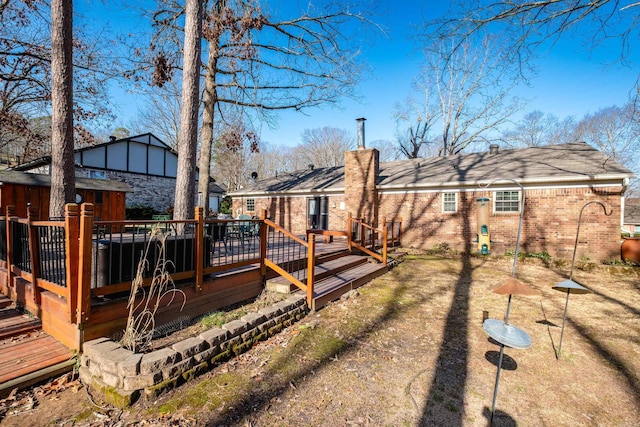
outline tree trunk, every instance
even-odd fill
[[[72,60],[73,48],[73,22],[72,18],[73,10],[73,0],[51,0],[51,64],[52,86],[51,95],[52,117],[52,127],[51,144],[52,152],[50,204],[49,217],[60,217],[64,215],[64,204],[75,202],[75,178],[74,155],[73,126],[73,64]]]
[[[175,195],[174,219],[189,219],[194,217],[194,197],[197,139],[198,112],[199,102],[199,85],[201,58],[202,5],[200,0],[186,0],[184,56],[182,82],[182,98],[180,132],[178,139],[178,164]],[[200,172],[207,174],[207,170]]]
[[[217,69],[218,51],[217,47],[218,39],[209,41],[208,65],[205,80],[205,88],[203,104],[203,122],[201,132],[201,140],[199,166],[198,194],[203,198],[201,202],[206,216],[208,216],[209,208],[209,192],[210,170],[212,150],[214,119],[215,110],[217,103],[216,74]]]

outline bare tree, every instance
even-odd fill
[[[376,148],[379,152],[379,158],[380,162],[385,162],[399,160],[401,157],[397,148],[393,141],[385,140],[372,140],[367,143],[367,146],[371,148]]]
[[[576,129],[576,124],[573,117],[568,117],[561,121],[554,114],[546,114],[541,111],[537,110],[527,114],[518,122],[514,128],[507,130],[503,133],[502,138],[508,146],[519,147],[533,147],[567,143],[573,142],[577,142]]]
[[[440,19],[428,22],[426,30],[429,38],[456,37],[460,45],[484,33],[500,34],[501,38],[511,45],[507,55],[509,59],[522,67],[523,75],[527,74],[524,68],[530,65],[529,60],[540,46],[554,43],[564,35],[579,36],[592,48],[606,41],[615,40],[619,42],[618,58],[613,58],[626,65],[631,51],[630,41],[638,39],[637,14],[640,3],[635,1],[625,2],[618,0],[554,0],[502,1],[466,0],[457,3],[456,7]]]
[[[305,129],[302,134],[302,142],[295,151],[305,165],[312,164],[316,167],[331,167],[344,165],[344,152],[354,149],[356,145],[354,137],[346,130],[332,127],[324,126],[326,127],[311,129]]]
[[[201,57],[202,9],[201,0],[187,0],[185,15],[185,33],[182,84],[182,101],[180,127],[180,133],[178,137],[178,164],[175,194],[174,219],[183,219],[194,218],[194,189],[196,164],[197,134],[199,102],[199,88]],[[208,171],[202,171],[208,176]]]
[[[132,125],[135,133],[144,133],[152,129],[154,134],[173,148],[177,148],[178,137],[180,126],[180,97],[181,89],[175,79],[167,82],[160,88],[155,88],[146,95],[146,105],[139,111]]]
[[[291,8],[275,11],[264,10],[260,2],[253,0],[212,0],[210,9],[205,18],[203,33],[209,45],[206,73],[203,131],[200,158],[201,171],[208,170],[206,163],[210,157],[209,141],[213,139],[216,120],[233,123],[234,119],[225,119],[223,104],[232,105],[234,115],[240,107],[244,116],[258,116],[267,123],[274,119],[270,113],[285,109],[299,110],[327,103],[338,102],[343,96],[354,96],[353,89],[363,70],[357,59],[362,42],[352,37],[355,23],[369,23],[362,15],[352,12],[350,5],[326,1],[311,5],[297,12]],[[178,29],[177,19],[182,13],[181,5],[171,0],[165,0],[163,9],[153,14],[158,30],[157,43],[153,43],[151,55],[159,66],[154,74],[161,81],[172,76],[172,70],[181,67],[180,60],[171,54],[175,33]],[[202,172],[198,192],[208,193],[208,180]]]
[[[614,106],[603,108],[592,114],[587,114],[578,124],[576,132],[579,138],[602,151],[611,158],[633,170],[638,170],[640,153],[640,122],[638,114],[631,104],[622,107]]]
[[[51,114],[52,70],[52,51],[50,2],[37,1],[5,0],[0,3],[0,145],[22,143],[22,151],[33,157],[49,153],[49,135],[43,134],[33,127],[33,119]],[[92,139],[86,128],[109,122],[111,118],[108,99],[99,95],[105,93],[107,80],[117,74],[117,61],[103,59],[107,42],[103,42],[104,34],[93,34],[81,26],[74,26],[73,52],[74,84],[73,108],[76,138]]]
[[[433,141],[430,133],[437,119],[437,114],[433,114],[434,108],[428,104],[430,103],[428,87],[425,90],[425,104],[418,102],[410,95],[403,104],[397,104],[395,110],[394,114],[397,126],[396,137],[398,144],[398,150],[402,156],[409,159],[428,156],[429,147]]]
[[[250,173],[248,170],[249,164],[248,160],[251,154],[260,152],[259,141],[256,134],[251,131],[247,130],[243,122],[239,121],[233,125],[227,128],[216,141],[214,145],[214,156],[216,167],[216,180],[222,183],[227,187],[229,191],[234,191],[242,187],[246,183]]]
[[[73,126],[73,7],[72,0],[51,0],[51,71],[52,85],[51,94],[52,116],[52,153],[50,202],[49,217],[63,217],[65,203],[73,203],[75,199],[75,180]]]
[[[427,62],[423,75],[424,87],[433,87],[437,114],[441,121],[440,135],[436,140],[439,146],[439,155],[444,156],[458,154],[474,143],[481,142],[488,143],[498,139],[497,129],[506,122],[518,108],[517,100],[509,97],[509,91],[515,82],[494,40],[485,37],[481,46],[474,49],[470,43],[463,43],[458,49],[456,40],[445,40],[435,45],[435,49],[427,52]]]

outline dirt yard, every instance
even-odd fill
[[[83,426],[476,426],[488,425],[500,348],[482,330],[483,310],[492,318],[503,319],[509,297],[491,292],[494,287],[510,276],[513,258],[441,257],[414,253],[391,272],[359,289],[358,294],[332,304],[234,360],[221,365],[209,373],[153,401],[142,400],[126,411],[105,407],[76,381],[61,381],[12,396],[0,403],[0,426],[52,425]],[[540,259],[525,259],[518,262],[517,277],[540,292],[535,296],[513,296],[509,322],[528,332],[534,345],[525,350],[506,348],[496,405],[494,426],[639,426],[640,414],[640,268],[599,266],[593,271],[576,270],[573,278],[593,291],[588,295],[570,295],[561,355],[556,359],[566,295],[550,288],[568,276],[570,266],[565,262],[546,265]]]

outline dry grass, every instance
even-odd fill
[[[488,424],[500,347],[488,339],[481,326],[483,311],[488,311],[491,318],[503,318],[508,298],[491,292],[493,287],[511,275],[512,258],[443,259],[425,255],[414,255],[388,274],[361,288],[359,297],[334,304],[309,317],[302,323],[229,364],[222,366],[198,384],[163,399],[163,403],[151,410],[196,419],[199,424],[252,425],[256,426],[421,425],[473,426]],[[497,401],[494,425],[598,425],[637,426],[640,415],[640,322],[640,282],[637,269],[614,268],[574,273],[574,279],[591,288],[593,294],[571,296],[561,358],[555,360],[566,295],[550,288],[567,276],[566,268],[546,267],[541,260],[520,260],[517,277],[540,292],[539,296],[513,297],[510,322],[528,332],[534,343],[529,350],[506,349]],[[220,402],[201,411],[195,401]],[[223,374],[224,384],[217,383]]]
[[[118,421],[139,425],[156,421],[162,425],[323,426],[369,425],[374,426],[487,426],[494,386],[499,346],[489,340],[482,328],[482,313],[486,310],[493,319],[504,316],[508,297],[492,293],[492,288],[511,275],[511,258],[466,258],[446,259],[416,253],[384,276],[361,288],[358,296],[330,305],[236,359],[220,366],[210,373],[153,402],[142,401],[128,412],[119,415]],[[637,426],[640,416],[640,279],[637,268],[599,268],[590,272],[576,271],[573,278],[593,290],[593,294],[571,295],[561,357],[555,359],[566,296],[550,287],[568,276],[567,268],[545,267],[541,261],[525,259],[519,263],[517,277],[540,292],[539,296],[513,297],[509,321],[529,333],[534,345],[525,351],[506,348],[494,425],[555,426]]]

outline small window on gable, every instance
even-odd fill
[[[255,211],[255,199],[251,198],[245,200],[245,210],[248,211]]]
[[[495,197],[494,212],[520,212],[520,191],[497,191]]]
[[[442,208],[444,213],[453,213],[457,212],[457,193],[443,193],[443,206]]]

